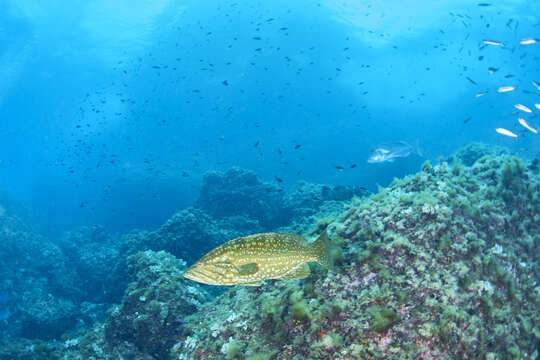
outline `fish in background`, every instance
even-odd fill
[[[408,156],[413,153],[418,155],[423,156],[417,141],[412,145],[406,142],[402,141],[394,142],[380,144],[373,148],[368,158],[367,162],[372,163],[393,162],[395,158],[403,158]]]
[[[512,91],[513,91],[517,88],[514,86],[502,86],[498,88],[497,92],[500,93],[504,93]]]
[[[502,135],[510,137],[517,138],[518,136],[518,135],[504,128],[495,128],[496,132]]]
[[[524,38],[520,40],[520,45],[531,45],[536,43],[540,41],[539,39],[533,38]]]
[[[514,107],[519,110],[529,113],[532,113],[532,110],[526,106],[521,104],[515,104]]]
[[[483,43],[487,45],[500,46],[504,46],[504,44],[502,42],[493,40],[486,39],[482,41],[484,42]]]
[[[521,125],[530,131],[536,134],[538,133],[538,131],[532,127],[527,123],[525,119],[521,118],[519,118],[518,121]]]

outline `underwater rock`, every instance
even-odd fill
[[[77,275],[80,292],[78,299],[83,301],[102,302],[106,302],[110,303],[120,300],[126,285],[125,279],[115,270],[119,262],[125,261],[124,255],[121,254],[118,248],[118,244],[112,236],[106,233],[103,227],[99,226],[84,226],[66,233],[60,245],[63,252],[69,261],[69,266]]]
[[[479,159],[484,156],[489,155],[493,156],[508,155],[510,154],[510,151],[506,148],[498,146],[476,142],[474,142],[460,148],[455,152],[453,156],[455,160],[459,160],[463,165],[467,166],[471,166]]]
[[[77,279],[73,272],[68,270],[68,261],[58,246],[32,231],[21,219],[14,215],[9,216],[5,215],[0,218],[0,279],[2,279],[2,287],[9,289],[9,302],[5,303],[1,309],[4,324],[6,328],[0,335],[5,336],[21,336],[31,338],[51,339],[58,336],[73,325],[76,312],[75,306],[72,300],[81,293],[77,286]]]
[[[235,289],[202,306],[198,312],[186,318],[184,337],[174,344],[172,352],[176,359],[221,359],[238,354],[227,350],[241,348],[239,359],[271,359],[321,359],[442,358],[446,359],[475,358],[503,359],[534,358],[537,354],[536,345],[540,336],[540,250],[540,177],[532,172],[522,160],[507,156],[484,156],[471,167],[425,164],[419,173],[394,182],[370,197],[351,201],[341,215],[327,226],[334,244],[341,244],[342,258],[331,272],[315,269],[312,276],[302,281],[269,281],[259,287]]]
[[[366,189],[359,186],[332,186],[320,184],[316,184],[303,181],[299,181],[285,196],[284,199],[285,207],[292,209],[294,218],[310,216],[317,212],[321,206],[327,202],[341,202],[349,200],[355,196],[361,196],[366,195]]]
[[[315,264],[311,269],[312,275],[304,280],[267,281],[260,287],[233,288],[213,300],[199,285],[181,277],[185,263],[164,252],[146,251],[130,256],[124,273],[130,282],[121,304],[112,308],[106,325],[96,324],[91,331],[58,341],[12,341],[0,346],[0,359],[150,359],[290,359],[473,358],[504,359],[534,358],[540,333],[540,291],[538,287],[540,270],[540,178],[533,164],[510,156],[482,156],[471,166],[425,163],[419,173],[394,182],[376,194],[348,202],[325,200],[313,215],[294,218],[287,228],[315,238],[324,228],[328,229],[333,246],[334,269],[328,272]],[[200,244],[221,243],[237,236],[238,230],[247,231],[258,222],[245,216],[214,218],[202,210],[191,208],[177,214],[155,232],[135,231],[123,237],[119,248],[124,257],[144,247],[168,248],[178,252],[201,251]],[[85,323],[91,323],[92,307],[102,314],[104,308],[97,303],[80,306]],[[108,241],[96,240],[95,244],[104,244]]]
[[[19,339],[0,342],[0,360],[40,360],[61,359],[64,352],[63,344],[52,341],[47,341],[36,339],[28,340],[30,339],[19,338]],[[65,357],[74,360],[79,358],[73,357]]]
[[[14,218],[18,219],[20,223],[23,223],[26,229],[30,232],[38,232],[38,224],[39,222],[36,216],[26,204],[8,193],[4,191],[0,190],[0,218],[4,217],[9,218]]]
[[[174,214],[158,229],[154,231],[133,231],[123,236],[120,240],[120,252],[125,256],[141,251],[149,250],[158,251],[164,250],[191,263],[195,261],[207,251],[231,239],[262,230],[258,223],[254,220],[239,216],[216,219],[200,209],[190,207]]]
[[[183,278],[182,273],[186,263],[163,251],[158,252],[146,251],[128,257],[128,272],[131,281],[126,291],[121,304],[110,311],[110,316],[105,326],[105,337],[108,345],[113,348],[124,357],[128,353],[147,354],[157,359],[167,359],[170,349],[174,343],[176,337],[182,333],[184,318],[188,315],[193,313],[208,299],[208,295],[199,285]]]
[[[288,232],[292,233],[312,235],[317,232],[321,231],[337,218],[342,213],[347,202],[343,201],[324,201],[313,214],[311,209],[307,210],[301,215],[295,216],[290,224],[279,228],[275,231],[282,232]]]
[[[332,186],[321,184],[310,183],[305,181],[299,181],[293,188],[293,189],[285,195],[285,200],[288,206],[295,208],[317,208],[323,201],[339,201],[350,200],[352,197],[365,195],[366,189],[359,186]]]
[[[313,215],[326,201],[344,201],[349,200],[354,196],[361,196],[366,194],[365,188],[358,186],[331,186],[300,181],[291,191],[286,193],[278,187],[272,184],[261,182],[255,172],[234,167],[225,172],[212,171],[205,174],[196,206],[204,210],[213,217],[220,219],[235,217],[250,219],[259,223],[261,231],[273,231],[277,228],[290,225],[296,219]],[[258,232],[254,229],[249,229],[251,233]]]
[[[252,219],[257,220],[264,229],[269,230],[287,224],[291,216],[291,210],[284,202],[283,190],[273,184],[261,182],[254,171],[233,167],[225,172],[213,171],[207,172],[204,176],[199,198],[196,203],[197,206],[216,218],[235,216],[242,216]]]
[[[76,318],[79,314],[78,309],[72,301],[56,297],[49,293],[45,292],[45,287],[37,282],[33,282],[25,292],[21,296],[18,316],[21,328],[20,336],[30,339],[37,339],[48,340],[57,338],[66,331],[73,328],[76,323]]]

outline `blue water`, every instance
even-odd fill
[[[120,303],[135,265],[126,266],[128,256],[143,250],[165,250],[188,264],[229,238],[288,226],[288,217],[312,216],[325,200],[348,200],[352,193],[373,192],[395,179],[418,172],[425,160],[437,163],[440,157],[448,160],[457,149],[472,142],[503,147],[525,159],[540,157],[540,137],[517,122],[522,117],[534,130],[540,127],[540,0],[449,1],[389,0],[385,1],[227,0],[210,1],[134,0],[59,1],[0,0],[0,280],[0,338],[57,340],[107,320],[112,303]],[[368,156],[378,144],[397,143],[418,144],[421,152],[381,163],[367,163]],[[220,176],[201,190],[205,173],[233,168],[239,176],[226,185],[227,176]],[[282,194],[294,195],[301,209],[288,208]],[[514,138],[495,132],[501,127],[518,135]],[[326,195],[327,199],[310,198],[303,191]],[[500,86],[515,86],[515,91],[497,93]],[[175,213],[191,206],[200,208],[187,210],[166,224]],[[515,108],[516,103],[531,108],[530,114]],[[133,229],[144,229],[155,233],[130,233]],[[519,45],[527,37],[535,44]],[[224,290],[213,288],[207,293],[213,295]]]
[[[200,174],[207,170],[238,165],[256,170],[266,179],[277,175],[288,183],[300,179],[340,183],[361,182],[368,185],[407,170],[393,165],[385,169],[366,165],[364,159],[371,146],[383,141],[420,139],[427,156],[437,157],[473,139],[537,151],[538,146],[529,135],[519,142],[500,137],[492,131],[495,125],[517,124],[511,116],[513,102],[535,98],[522,93],[474,99],[474,92],[508,84],[522,84],[525,89],[531,80],[538,79],[538,46],[510,49],[488,47],[479,51],[479,43],[484,37],[509,42],[534,34],[536,22],[521,20],[517,30],[504,24],[510,19],[520,20],[520,12],[534,14],[534,5],[505,9],[451,4],[399,21],[394,14],[406,9],[382,8],[308,4],[292,8],[284,3],[243,5],[224,2],[219,7],[199,5],[179,6],[165,2],[156,6],[134,6],[120,2],[110,8],[104,3],[93,6],[54,4],[45,13],[31,6],[4,5],[5,31],[2,109],[4,148],[4,187],[22,195],[37,211],[50,213],[52,224],[111,219],[111,225],[121,223],[129,211],[135,213],[138,224],[166,202],[171,205],[159,215],[172,211],[172,201],[180,208],[193,199]],[[336,173],[331,165],[359,163],[355,171]],[[500,67],[496,76],[488,76],[487,66]],[[74,218],[57,217],[68,208]],[[473,77],[480,86],[471,85],[463,76]],[[516,78],[501,80],[506,74],[515,74]],[[464,21],[448,12],[467,16]],[[295,144],[302,144],[301,150],[293,151]],[[414,169],[417,164],[413,162],[404,167]]]
[[[0,5],[0,188],[24,202],[39,216],[47,231],[56,232],[81,224],[99,223],[114,231],[153,227],[195,200],[204,171],[238,166],[254,170],[265,180],[283,179],[283,188],[302,180],[332,184],[359,184],[373,190],[394,178],[416,171],[424,160],[451,154],[455,149],[474,140],[505,146],[530,158],[540,151],[538,137],[518,125],[515,102],[531,107],[540,101],[540,93],[530,82],[540,82],[540,44],[520,46],[519,39],[540,36],[540,2],[503,0],[484,7],[470,1],[439,1],[419,7],[415,1],[356,2],[352,1],[186,1],[50,1],[45,2],[3,1]],[[365,163],[371,148],[381,142],[419,140],[425,158],[411,157],[398,162],[375,165]],[[496,126],[519,132],[517,140],[496,134]],[[517,85],[517,90],[507,94],[496,94],[497,87],[505,85]],[[536,116],[522,113],[532,127],[540,125]],[[482,44],[484,38],[505,43],[503,47]],[[475,93],[488,90],[488,95],[475,99]],[[490,76],[489,66],[500,69]],[[337,171],[334,166],[344,166],[346,171]]]

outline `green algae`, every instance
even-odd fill
[[[381,306],[377,305],[366,308],[367,313],[371,315],[371,329],[376,332],[382,332],[386,331],[396,324],[400,320],[399,316],[395,310]]]
[[[274,350],[275,351],[270,351],[262,353],[259,353],[252,355],[246,357],[246,360],[269,360],[275,355],[276,351]]]
[[[244,358],[244,354],[245,344],[241,342],[237,341],[231,339],[229,342],[224,344],[221,350],[221,351],[226,357],[226,359],[231,360],[243,359]]]
[[[301,301],[297,302],[291,306],[290,311],[291,316],[294,320],[303,321],[307,321],[311,318],[310,317],[307,304],[305,301]]]

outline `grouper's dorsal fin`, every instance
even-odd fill
[[[310,268],[308,264],[307,263],[303,263],[298,265],[298,266],[293,268],[288,272],[279,278],[282,279],[301,279],[306,277],[310,275]]]
[[[289,241],[295,243],[299,245],[306,245],[307,243],[307,239],[304,237],[300,235],[291,233],[281,233],[280,236],[281,237],[286,241]]]
[[[255,274],[258,270],[258,265],[255,263],[250,263],[238,266],[237,267],[238,275],[250,275]]]

